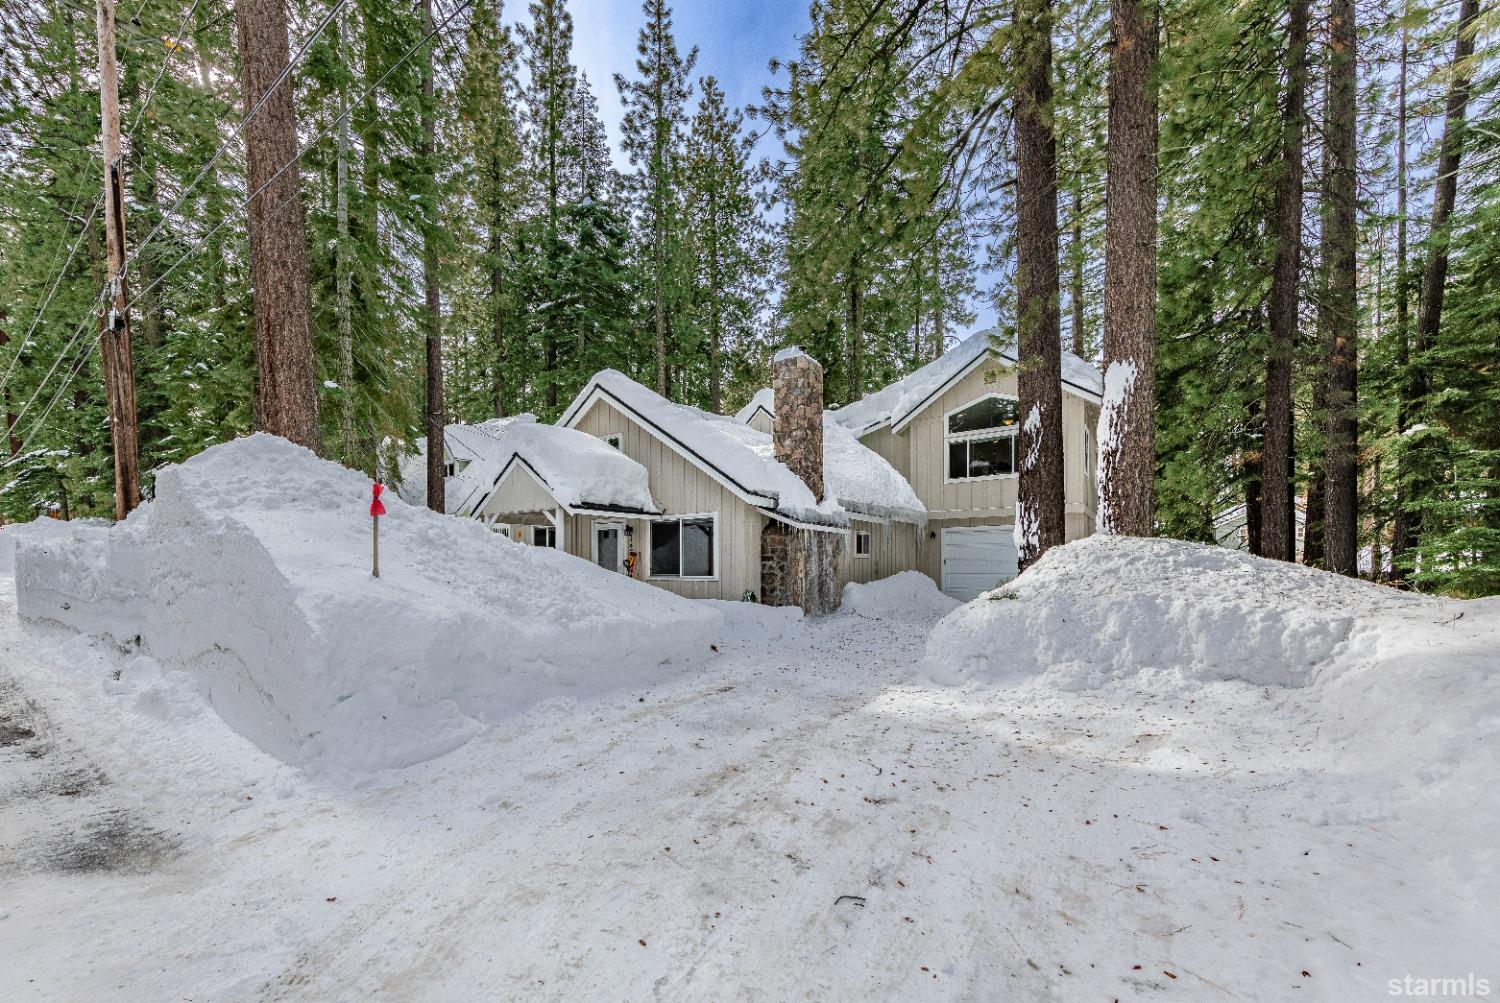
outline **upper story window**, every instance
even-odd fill
[[[998,395],[989,395],[948,414],[945,420],[945,437],[947,449],[947,479],[960,480],[1012,475],[1016,470],[1016,445],[1019,426],[1019,413],[1015,398]]]
[[[607,444],[618,450],[621,450],[621,438],[620,434],[610,434],[602,437]]]

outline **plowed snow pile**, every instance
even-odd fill
[[[1179,683],[1233,680],[1262,685],[1303,686],[1354,662],[1373,639],[1364,628],[1367,617],[1431,612],[1444,602],[1300,566],[1258,558],[1224,548],[1166,540],[1095,536],[1055,549],[1018,579],[975,600],[942,621],[929,638],[924,669],[936,682],[995,685],[1033,680],[1060,689],[1094,689],[1118,679],[1145,673],[1157,688]]]
[[[950,612],[959,606],[958,602],[941,592],[929,576],[917,571],[904,571],[886,578],[867,583],[850,582],[844,586],[840,607],[842,612],[876,619],[927,620]]]
[[[16,549],[17,602],[22,616],[47,619],[142,648],[166,666],[190,672],[219,715],[262,748],[289,763],[369,770],[407,765],[451,751],[482,726],[551,698],[588,696],[662,680],[700,663],[720,625],[718,612],[549,549],[515,545],[474,522],[441,516],[386,495],[387,514],[381,521],[381,579],[370,575],[369,480],[281,439],[257,435],[215,447],[158,475],[155,499],[115,528],[91,526],[21,538]]]

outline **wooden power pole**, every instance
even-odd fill
[[[100,348],[108,403],[115,472],[115,517],[122,520],[140,503],[140,485],[133,364],[130,335],[125,236],[123,159],[121,149],[118,77],[115,54],[115,0],[96,0],[98,25],[103,159],[104,163],[104,209],[107,256],[107,291],[100,322]]]

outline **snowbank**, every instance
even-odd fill
[[[914,620],[930,619],[949,613],[961,604],[941,592],[929,577],[919,571],[905,571],[867,584],[848,582],[843,589],[840,612],[877,619]]]
[[[7,524],[0,528],[0,575],[9,576],[14,574],[17,545],[22,540],[41,540],[53,537],[68,539],[80,527],[109,526],[109,520],[88,518],[65,521],[42,517],[30,521]]]
[[[1262,559],[1225,548],[1165,540],[1095,536],[1055,549],[1019,578],[953,612],[936,627],[929,639],[923,668],[933,680],[944,683],[1004,684],[1033,680],[1064,689],[1098,688],[1117,678],[1150,673],[1159,685],[1192,681],[1235,680],[1264,685],[1301,687],[1334,670],[1335,655],[1356,656],[1367,639],[1354,630],[1359,619],[1385,613],[1432,611],[1443,602],[1295,565]]]
[[[17,554],[17,604],[23,616],[53,620],[141,648],[167,666],[192,672],[219,715],[269,753],[294,764],[370,770],[411,764],[452,750],[482,726],[553,697],[585,697],[662,680],[703,658],[721,623],[718,612],[554,551],[513,544],[472,521],[449,518],[389,498],[381,527],[381,579],[370,577],[369,480],[276,437],[259,435],[218,446],[159,474],[155,499],[115,528],[83,527],[22,541]]]

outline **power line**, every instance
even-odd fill
[[[136,298],[143,298],[153,291],[203,244],[249,205],[285,171],[300,161],[301,156],[330,133],[366,96],[375,90],[412,56],[443,30],[460,14],[471,6],[476,0],[463,0],[458,6],[429,31],[356,98],[343,113],[336,117],[315,136],[297,150],[293,157],[210,230],[198,238],[173,265],[156,278],[147,288],[136,294]],[[88,321],[94,314],[92,306],[15,421],[17,425],[34,403],[68,353],[72,350]],[[36,436],[56,402],[82,369],[89,353],[83,352],[27,435],[26,446]],[[272,210],[272,214],[281,212],[298,200],[291,197]],[[143,363],[159,352],[164,345],[141,359]],[[94,307],[102,300],[108,290],[101,290]],[[338,0],[340,5],[347,0]]]
[[[108,292],[107,285],[98,294],[70,339],[59,353],[57,358],[39,383],[31,396],[11,423],[11,427],[18,425],[41,394],[63,361],[72,350],[79,339],[89,320],[95,317],[95,310],[104,300]],[[71,381],[71,375],[63,383],[64,389]]]
[[[79,234],[75,240],[54,280],[48,293],[38,310],[24,337],[20,340],[3,377],[0,377],[0,387],[7,385],[15,369],[21,353],[39,325],[42,317],[55,295],[65,274],[88,232],[90,227],[102,204],[102,193],[100,198],[96,201]]]
[[[145,98],[136,113],[134,120],[127,131],[133,145],[136,130],[139,126],[159,84],[169,66],[174,55],[180,48],[190,20],[203,0],[195,0],[181,22],[176,36],[166,52],[161,65],[156,75],[149,86]],[[142,9],[148,0],[143,0]],[[140,16],[138,9],[136,17]]]
[[[17,458],[24,456],[32,443],[45,426],[46,422],[57,402],[61,399],[67,388],[82,370],[90,355],[87,351],[81,354],[64,381],[35,422],[27,436],[16,453]]]
[[[240,137],[244,129],[261,109],[280,85],[289,77],[293,69],[348,0],[335,0],[323,19],[304,41],[256,103],[240,121],[224,141],[180,194],[177,200],[163,215],[157,224],[129,256],[127,263],[134,260],[145,246],[158,234],[167,223],[169,218],[179,210],[191,192],[226,151],[231,143]]]

